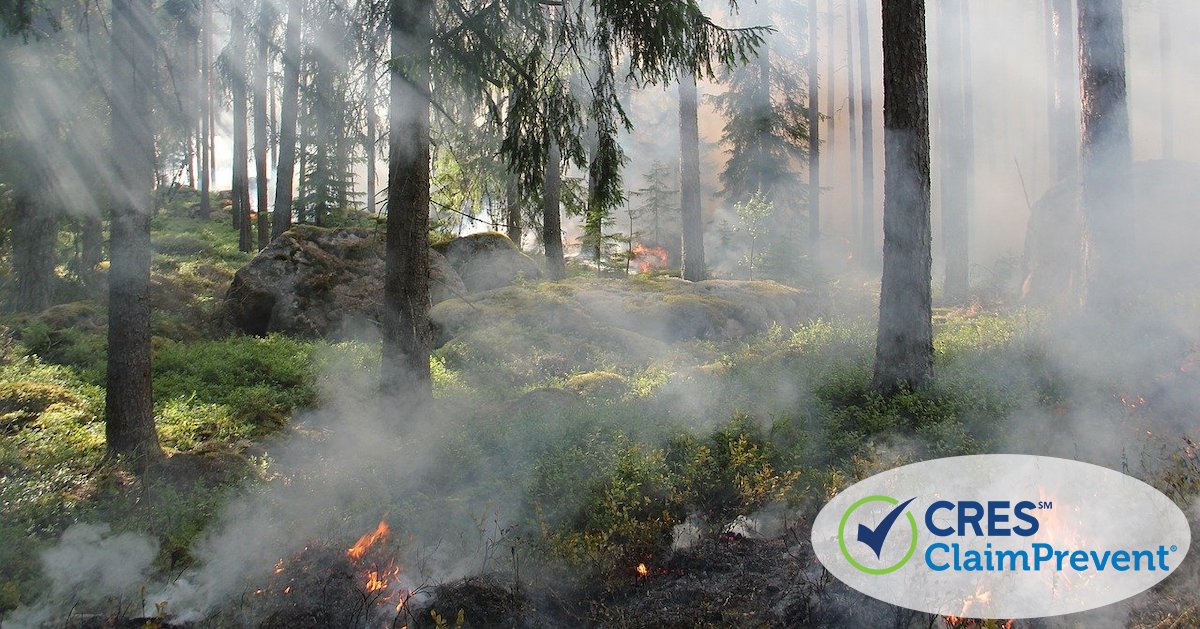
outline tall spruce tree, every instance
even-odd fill
[[[884,250],[876,356],[872,385],[887,394],[903,387],[916,388],[928,383],[933,373],[930,200],[930,148],[928,78],[924,0],[882,0],[884,68],[885,187],[884,196]]]

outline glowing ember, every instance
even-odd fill
[[[348,557],[356,560],[361,559],[369,548],[387,536],[389,531],[386,521],[381,521],[377,527],[372,531],[361,536],[355,544],[346,553]]]
[[[632,254],[632,259],[637,265],[639,273],[647,273],[655,269],[664,268],[668,265],[669,258],[669,254],[665,249],[658,247],[647,247],[639,243],[633,247]]]
[[[636,571],[639,577],[647,577],[649,573],[649,570],[645,563],[641,563],[636,567]]]

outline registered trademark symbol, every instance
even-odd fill
[[[1177,545],[1172,545],[1170,549],[1172,553],[1173,552],[1176,552],[1178,548]]]

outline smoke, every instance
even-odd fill
[[[40,606],[16,609],[5,621],[4,625],[15,629],[39,627],[52,622],[64,610],[111,602],[115,599],[127,606],[138,600],[139,587],[147,582],[158,550],[157,541],[136,533],[113,533],[107,524],[85,524],[74,524],[64,532],[57,545],[42,552],[40,557],[43,576],[49,581],[49,588],[43,593]]]
[[[112,597],[146,602],[142,614],[154,615],[159,602],[178,620],[202,619],[263,583],[279,559],[292,556],[312,539],[351,540],[386,516],[405,540],[405,565],[414,584],[449,579],[492,566],[492,552],[528,503],[529,467],[548,442],[587,431],[562,419],[564,403],[533,432],[490,443],[475,437],[494,434],[467,423],[482,414],[447,401],[431,408],[407,408],[403,400],[374,401],[375,370],[360,365],[334,364],[321,376],[323,407],[294,417],[290,430],[269,447],[271,480],[245,488],[218,515],[192,552],[197,565],[164,581],[151,578],[157,541],[92,523],[73,526],[41,558],[49,586],[38,606],[19,610],[5,624],[36,627],[73,608],[103,605]],[[1192,304],[1167,300],[1136,313],[1139,320],[1118,329],[1072,319],[1053,325],[1030,316],[1024,323],[1041,331],[1019,333],[1009,349],[942,365],[943,379],[952,384],[1042,394],[1015,402],[1003,427],[989,430],[964,410],[963,422],[990,437],[989,450],[1059,455],[1144,474],[1161,466],[1163,449],[1196,426],[1199,333]],[[1021,254],[1032,204],[1055,184],[1050,165],[1043,13],[1036,3],[971,3],[972,64],[968,79],[975,106],[976,190],[972,213],[972,276],[977,282],[1001,261]],[[4,42],[0,60],[4,81],[23,86],[4,95],[15,128],[42,161],[55,202],[80,214],[97,212],[100,202],[94,182],[108,179],[103,119],[93,68],[105,47],[82,34],[64,32],[31,44]],[[762,375],[742,391],[719,390],[724,349],[697,343],[673,346],[657,401],[671,423],[642,429],[655,436],[673,427],[706,428],[741,407],[763,417],[808,416],[818,381],[797,381],[790,371]],[[1158,10],[1170,11],[1180,36],[1200,19],[1200,6],[1179,0],[1127,4],[1128,75],[1135,160],[1158,158],[1164,149],[1163,102],[1183,111],[1200,96],[1200,81],[1181,67],[1163,82]],[[848,149],[847,65],[843,3],[839,2],[832,41],[837,72],[821,86],[835,95],[834,136],[825,138],[831,161],[823,166],[826,247],[834,258],[849,235],[851,153]],[[624,174],[629,188],[637,187],[655,161],[678,168],[677,90],[672,86],[634,89],[629,110],[637,130],[621,138],[632,161]],[[719,196],[721,117],[701,98],[701,126],[707,245],[715,270],[733,276],[745,246],[723,234],[723,226],[738,222],[732,200]],[[847,338],[824,342],[837,367],[863,365],[871,351],[860,339],[871,339],[870,324],[849,324]],[[892,463],[930,453],[926,438],[895,437],[880,445],[877,458]],[[1194,206],[1195,191],[1183,186],[1163,197],[1139,196],[1137,213],[1147,214],[1170,203]],[[938,171],[939,138],[934,135],[934,256],[941,255],[937,180],[957,173]],[[1171,232],[1163,248],[1179,255],[1200,236],[1191,223]],[[598,321],[628,319],[627,313],[602,298],[586,302]],[[785,32],[771,38],[772,49],[798,58],[806,43]],[[1168,135],[1191,139],[1200,133],[1197,117],[1180,115]],[[1153,275],[1182,283],[1197,271],[1186,259]],[[1200,43],[1179,36],[1168,53],[1176,60],[1196,58]],[[870,53],[879,68],[878,2],[866,2],[872,28]],[[837,309],[836,315],[852,322],[875,307],[868,298]],[[539,347],[538,331],[512,326],[509,344]],[[80,68],[54,65],[62,46],[84,51]],[[1200,160],[1198,143],[1175,142],[1173,156],[1182,160]],[[646,320],[646,336],[668,337],[675,322]],[[939,68],[930,67],[932,119],[938,117]],[[510,422],[508,400],[489,400],[496,408],[487,421]],[[229,172],[225,135],[217,137],[219,174]],[[882,78],[875,72],[875,121],[882,121]],[[328,57],[342,54],[335,42],[315,41]],[[882,168],[884,133],[876,133],[876,165]],[[469,498],[446,500],[441,491],[451,485]],[[811,359],[802,343],[788,358],[800,362]],[[1115,611],[1096,622],[1124,622],[1123,611]],[[883,176],[877,176],[876,207],[881,213]],[[777,24],[803,24],[803,16],[785,15]],[[701,93],[719,93],[720,84],[701,83]],[[623,357],[640,366],[648,362],[642,354]],[[938,29],[929,28],[932,58]],[[764,12],[739,18],[756,24]],[[480,478],[457,477],[467,467]],[[825,427],[804,423],[802,429],[816,432]],[[1046,397],[1063,402],[1047,409]]]

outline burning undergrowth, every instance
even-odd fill
[[[252,593],[251,616],[261,619],[258,625],[273,627],[316,627],[403,626],[410,620],[407,606],[419,593],[409,582],[398,557],[400,548],[391,542],[391,532],[385,520],[381,521],[377,527],[361,536],[350,549],[324,542],[314,542],[290,557],[277,561],[267,582]]]

